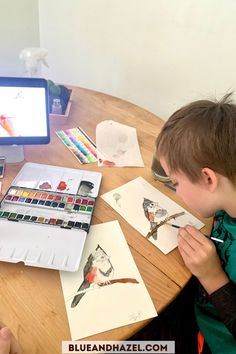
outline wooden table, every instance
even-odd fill
[[[103,176],[100,195],[117,187],[137,177],[141,176],[162,192],[184,206],[174,193],[152,178],[150,168],[155,140],[164,122],[156,116],[137,106],[123,100],[87,89],[73,88],[73,100],[68,121],[64,124],[60,124],[59,119],[51,121],[51,143],[47,145],[25,147],[25,162],[31,162],[49,164],[67,167],[85,169],[102,172]],[[29,267],[20,264],[0,263],[0,319],[10,327],[21,343],[25,354],[61,354],[61,341],[71,339],[58,271]],[[118,220],[129,245],[133,256],[159,314],[178,294],[190,278],[190,273],[185,267],[177,249],[166,255],[162,254],[158,249],[143,237],[106,203],[99,196],[93,216],[93,224],[110,221],[114,219]],[[145,164],[145,168],[110,168],[106,167],[98,168],[97,164],[81,165],[63,144],[55,134],[56,130],[81,126],[91,138],[95,140],[95,127],[100,121],[110,119],[136,128],[142,155]],[[148,321],[141,322],[99,334],[88,339],[95,340],[125,340],[144,326]],[[3,193],[5,193],[11,182],[24,163],[6,165],[5,177],[3,183]],[[201,220],[207,224],[204,231],[208,231],[210,227],[210,220]]]

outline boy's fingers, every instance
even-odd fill
[[[200,232],[202,231],[200,231],[194,227],[190,225],[187,225],[183,228],[190,234],[191,234],[192,237],[201,244],[203,244],[208,241],[205,235]]]
[[[12,335],[10,329],[6,328],[8,327],[4,327],[0,329],[0,354],[10,354],[11,341],[11,337]]]
[[[12,335],[11,341],[10,354],[22,354],[22,350],[18,342],[14,336]],[[1,351],[0,353],[1,354]]]
[[[19,344],[9,328],[7,327],[0,321],[0,354],[6,354],[4,353],[11,354],[22,354],[22,350]],[[8,351],[5,350],[9,349],[8,350]],[[6,344],[7,342],[7,346]]]
[[[2,322],[0,320],[0,329],[4,327],[6,327],[6,325]]]
[[[197,250],[201,247],[201,243],[194,237],[192,235],[186,228],[180,228],[178,234],[179,238],[180,237],[188,243],[191,248],[196,251]]]

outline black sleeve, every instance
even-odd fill
[[[215,307],[217,309],[222,320],[234,337],[235,341],[236,339],[236,285],[234,282],[230,281],[229,283],[218,289],[210,295],[209,294],[209,299],[210,301]]]

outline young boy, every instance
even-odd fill
[[[185,264],[199,282],[199,288],[195,303],[195,316],[200,330],[213,354],[236,354],[236,105],[230,101],[231,92],[219,102],[214,102],[203,100],[191,103],[175,112],[165,124],[157,139],[157,157],[166,173],[172,180],[176,189],[176,193],[180,196],[187,206],[196,211],[202,217],[214,216],[212,235],[220,241],[213,241],[192,226],[187,225],[179,230],[178,237],[178,247]]]

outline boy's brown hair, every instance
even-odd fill
[[[228,93],[219,101],[214,102],[207,100],[201,100],[193,102],[177,110],[168,120],[163,127],[156,141],[157,158],[164,157],[171,172],[182,171],[193,182],[197,182],[200,177],[202,168],[207,167],[226,177],[236,185],[236,105],[232,103],[231,97],[232,93]]]

